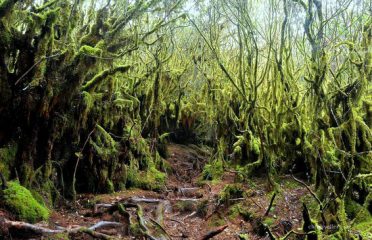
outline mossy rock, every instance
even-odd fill
[[[166,174],[162,172],[161,172],[154,167],[150,167],[147,171],[140,171],[137,169],[133,169],[129,168],[127,181],[126,183],[128,188],[139,188],[147,190],[159,191],[163,189],[165,184]]]
[[[47,220],[49,217],[49,210],[35,199],[30,191],[22,186],[17,182],[12,181],[8,183],[8,188],[2,191],[0,195],[0,201],[1,205],[14,214],[19,220],[26,221],[32,223],[43,220]]]

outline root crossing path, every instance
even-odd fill
[[[209,182],[201,181],[200,176],[205,165],[210,157],[207,152],[194,145],[183,145],[171,144],[167,146],[168,154],[168,177],[166,185],[163,191],[158,192],[146,190],[131,189],[112,194],[96,195],[80,195],[75,208],[66,208],[56,209],[48,222],[35,224],[30,224],[4,219],[1,223],[3,231],[7,232],[9,239],[157,239],[193,239],[197,240],[212,239],[269,239],[267,231],[261,226],[267,226],[273,236],[282,236],[291,230],[301,226],[301,201],[312,201],[306,190],[287,177],[280,180],[284,191],[278,194],[272,207],[270,203],[271,195],[264,179],[258,179],[245,183],[235,183],[239,177],[237,172],[226,170],[221,180]]]

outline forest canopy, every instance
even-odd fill
[[[138,188],[160,192],[166,191],[170,172],[168,147],[170,143],[195,145],[209,153],[207,163],[202,167],[198,182],[210,184],[220,181],[227,170],[237,175],[235,182],[245,185],[255,178],[262,178],[268,191],[281,193],[280,176],[291,175],[314,197],[317,207],[310,215],[306,205],[303,211],[305,224],[324,226],[322,231],[302,228],[307,239],[361,239],[368,239],[371,228],[361,228],[372,222],[372,93],[372,3],[367,0],[199,0],[0,0],[0,170],[4,192],[0,193],[0,207],[11,211],[5,192],[14,187],[44,202],[38,207],[53,209],[70,202],[75,203],[80,193],[112,193],[131,188]],[[326,229],[331,223],[340,226],[336,233]],[[270,230],[264,227],[264,233],[275,239]],[[42,208],[43,216],[49,217]]]

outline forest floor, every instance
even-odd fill
[[[94,195],[88,194],[80,195],[75,210],[65,208],[55,209],[48,223],[42,223],[38,225],[54,229],[61,226],[68,228],[79,226],[91,226],[100,221],[123,222],[123,216],[119,214],[104,212],[99,213],[99,207],[111,206],[120,202],[131,202],[140,205],[143,210],[143,219],[148,228],[149,232],[163,232],[158,239],[212,239],[207,237],[216,234],[213,239],[270,239],[262,229],[263,224],[268,227],[275,236],[282,236],[291,229],[301,228],[302,214],[302,201],[311,202],[311,198],[305,188],[287,176],[277,180],[281,187],[281,191],[277,194],[269,213],[265,216],[273,194],[268,189],[266,179],[255,179],[245,184],[234,184],[237,172],[231,171],[225,171],[221,180],[209,182],[201,182],[200,177],[203,167],[208,159],[197,147],[173,144],[167,147],[169,157],[165,160],[169,163],[170,169],[165,190],[160,192],[132,189],[110,194]],[[143,239],[140,237],[128,236],[128,227],[111,228],[99,228],[95,231],[121,239]],[[230,200],[223,201],[222,196],[226,186],[231,186]],[[94,239],[86,234],[79,234],[72,239]],[[135,228],[130,230],[135,233]]]

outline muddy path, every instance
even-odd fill
[[[48,223],[40,223],[35,226],[51,229],[72,229],[84,227],[91,227],[98,223],[107,223],[94,229],[95,236],[88,232],[70,231],[68,235],[70,239],[119,239],[219,239],[269,239],[265,229],[269,229],[277,237],[282,236],[290,230],[300,228],[302,216],[301,212],[302,202],[306,201],[311,205],[312,200],[306,189],[287,176],[277,180],[281,186],[281,192],[277,193],[270,211],[265,215],[273,195],[268,189],[265,179],[257,179],[241,184],[235,184],[236,172],[227,170],[220,181],[210,182],[200,182],[200,175],[204,166],[208,160],[208,154],[197,147],[172,144],[167,147],[169,157],[165,160],[169,163],[168,179],[164,190],[159,192],[131,189],[112,194],[94,195],[80,195],[75,208],[63,208],[55,210]],[[40,238],[22,235],[16,236],[11,239],[40,239]],[[66,239],[64,235],[56,234],[43,239]],[[147,232],[148,236],[143,236],[143,232]]]

